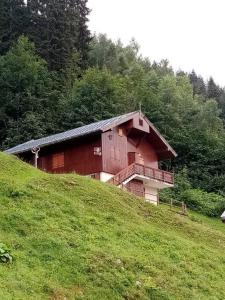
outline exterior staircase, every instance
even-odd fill
[[[174,184],[174,174],[169,172],[164,171],[159,169],[155,169],[150,167],[145,166],[141,164],[136,163],[132,163],[132,164],[122,170],[111,178],[108,182],[109,183],[118,186],[125,185],[130,181],[133,179],[137,178],[139,179],[140,178],[148,180],[153,180],[165,183],[165,184],[172,185]]]

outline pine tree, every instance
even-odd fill
[[[207,89],[207,97],[209,98],[213,98],[217,100],[218,100],[219,96],[220,98],[221,91],[220,87],[216,85],[212,77],[211,76],[208,82]]]
[[[193,98],[196,94],[198,95],[202,95],[205,99],[206,95],[206,86],[204,81],[202,77],[201,76],[197,76],[194,70],[188,75],[188,76],[191,83],[193,87]]]
[[[23,0],[1,0],[0,3],[0,55],[5,54],[16,40],[17,40],[20,35],[23,34],[28,23],[28,19],[27,10]]]
[[[0,147],[7,147],[18,144],[27,140],[40,137],[56,131],[57,129],[56,125],[60,108],[59,109],[58,92],[53,79],[56,81],[56,77],[51,74],[47,69],[46,62],[35,54],[34,45],[28,41],[27,37],[20,37],[17,43],[4,55],[0,57]]]
[[[84,0],[39,0],[28,0],[27,4],[30,17],[30,25],[28,31],[28,36],[35,44],[39,54],[47,61],[50,69],[53,70],[60,70],[64,68],[71,59],[75,52],[79,52],[81,59],[81,65],[86,66],[88,47],[89,49],[90,34],[87,25],[89,10],[86,5],[88,1]]]
[[[83,62],[83,66],[86,66],[88,58],[89,44],[91,40],[91,37],[90,32],[87,25],[88,20],[88,16],[90,12],[90,10],[87,6],[87,0],[79,0],[77,1],[77,7],[79,12],[79,16],[78,29],[79,27],[78,33],[77,48],[81,56],[82,62]]]

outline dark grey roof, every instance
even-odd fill
[[[13,154],[17,154],[25,152],[30,150],[35,147],[41,147],[49,145],[54,144],[67,140],[72,139],[94,133],[100,132],[109,127],[113,127],[117,124],[128,118],[136,112],[130,112],[132,113],[125,114],[120,116],[97,122],[87,125],[70,130],[65,132],[56,134],[35,140],[31,140],[25,143],[16,146],[5,151],[6,153]]]

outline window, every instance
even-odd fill
[[[143,120],[141,119],[139,119],[139,125],[142,126],[143,126]]]
[[[52,168],[55,169],[64,167],[64,152],[62,152],[60,153],[54,154],[52,157]]]
[[[101,148],[102,147],[94,147],[94,155],[101,156],[102,155]]]
[[[122,138],[123,134],[123,129],[121,128],[120,127],[118,132],[120,137],[121,136]]]
[[[108,137],[110,141],[111,140],[112,140],[113,137],[111,133]]]

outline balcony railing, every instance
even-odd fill
[[[149,167],[137,163],[133,163],[126,168],[122,170],[110,179],[108,182],[115,185],[119,185],[121,184],[130,177],[136,174],[140,175],[156,180],[170,184],[174,184],[174,174],[169,172],[164,171],[162,170]]]

